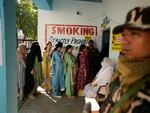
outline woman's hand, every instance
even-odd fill
[[[33,75],[34,75],[34,69],[32,69],[30,73]]]

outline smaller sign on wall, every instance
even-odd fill
[[[112,51],[121,51],[121,47],[122,35],[120,34],[115,34],[117,35],[113,34],[112,43]]]
[[[108,25],[110,22],[109,18],[107,16],[103,19],[103,23],[101,24],[101,28],[104,29],[108,27]]]
[[[86,35],[85,38],[85,40],[89,41],[90,40],[93,38],[89,35]]]

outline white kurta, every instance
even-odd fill
[[[112,60],[108,58],[106,59],[105,57],[104,59],[101,64],[102,64],[102,67],[97,74],[93,82],[86,85],[84,89],[84,96],[88,97],[92,97],[95,98],[97,94],[98,89],[99,87],[104,85],[105,86],[111,79],[112,75],[114,71],[112,63]],[[105,92],[105,89],[101,88],[104,90],[99,91],[102,93],[100,94],[105,94],[106,90]]]

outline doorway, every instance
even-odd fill
[[[102,33],[102,48],[100,54],[100,55],[102,58],[100,59],[103,59],[105,57],[109,57],[109,48],[110,34],[110,28],[103,30]]]

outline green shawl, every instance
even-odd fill
[[[117,75],[119,78],[119,80],[124,91],[125,91],[133,84],[142,79],[145,75],[150,74],[150,58],[148,59],[141,59],[137,60],[135,58],[135,60],[133,59],[131,60],[126,57],[122,55],[120,55],[119,58],[117,65],[118,75]]]
[[[138,91],[139,91],[144,88],[144,86],[146,82],[150,82],[150,58],[147,59],[131,60],[126,57],[122,55],[120,55],[119,58],[117,65],[117,72],[115,76],[117,76],[119,79],[120,83],[120,87],[123,89],[122,94],[120,98],[111,109],[111,112],[109,113],[122,113],[122,109],[124,111],[126,111],[130,105],[132,100],[131,99],[135,97],[136,97]]]

